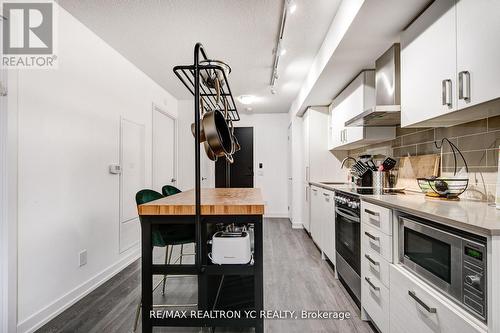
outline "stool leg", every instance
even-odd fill
[[[141,300],[138,304],[136,311],[135,319],[134,323],[133,332],[136,332],[138,324],[141,309],[142,301],[142,297]]]
[[[173,245],[169,252],[169,247],[171,247],[167,245],[166,247],[165,260],[165,264],[170,264],[172,254],[173,250]],[[165,289],[166,285],[167,275],[164,275],[163,278],[162,294],[164,297],[165,293]]]
[[[180,258],[180,265],[182,265],[183,257],[183,249],[184,245],[182,244],[181,243]]]

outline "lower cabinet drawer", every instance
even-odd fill
[[[361,304],[381,333],[389,333],[390,327],[390,312],[389,314],[390,306],[390,293],[387,287],[380,283],[380,281],[371,274],[367,274],[362,278],[361,299]]]
[[[361,266],[362,276],[369,274],[376,278],[376,279],[386,287],[389,288],[389,284],[390,264],[387,260],[381,257],[380,254],[369,248],[364,248],[364,252],[361,257]]]
[[[366,250],[364,251],[370,250],[378,254],[388,261],[392,263],[392,237],[364,223],[361,223],[361,236],[363,245],[361,246]]]
[[[391,264],[390,271],[390,301],[391,305],[390,318],[390,322],[391,332],[420,333],[485,333],[487,330],[486,326],[470,316],[460,309],[452,305],[448,304],[431,288],[427,285],[404,270],[404,269]]]

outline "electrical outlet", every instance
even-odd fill
[[[82,250],[79,254],[79,266],[81,267],[87,264],[87,250]]]

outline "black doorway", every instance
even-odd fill
[[[254,188],[254,177],[253,138],[253,127],[235,127],[235,134],[242,149],[234,154],[234,163],[230,164],[223,158],[218,159],[215,165],[215,187],[220,188],[230,187],[237,188]]]

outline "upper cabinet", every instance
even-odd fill
[[[362,72],[335,98],[330,106],[330,127],[329,150],[345,150],[357,148],[369,144],[389,140],[395,137],[395,127],[346,127],[345,122],[364,112],[366,110],[375,106],[375,72],[372,70],[367,70]]]
[[[458,98],[458,108],[464,108],[500,97],[500,43],[498,39],[500,32],[500,0],[461,0],[456,2],[457,52]]]
[[[440,0],[433,3],[401,36],[401,126],[448,126],[485,117],[484,113],[471,110],[455,112],[500,97],[500,61],[500,44],[493,41],[491,37],[500,34],[500,20],[496,17],[500,10],[500,2],[493,0]]]

